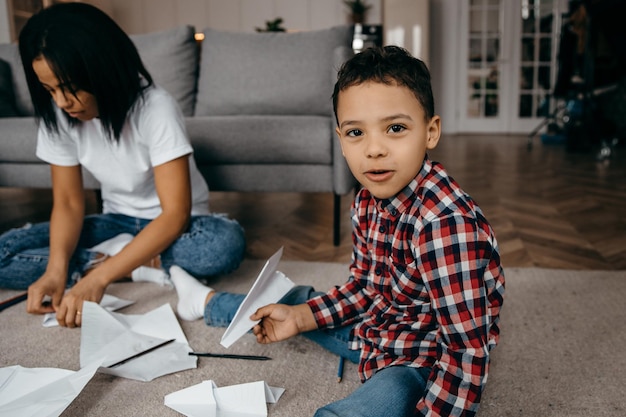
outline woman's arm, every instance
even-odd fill
[[[59,320],[59,324],[69,326],[80,325],[80,317],[76,317],[75,311],[79,310],[85,300],[99,302],[106,288],[110,283],[129,276],[134,269],[156,257],[184,232],[189,222],[191,209],[191,188],[189,176],[189,155],[185,155],[154,168],[155,185],[162,209],[162,213],[152,221],[118,254],[109,258],[87,273],[65,296],[61,311],[57,311],[57,317],[65,315],[63,322]]]
[[[51,165],[51,173],[53,196],[53,204],[50,221],[49,259],[45,273],[34,283],[28,288],[27,312],[41,314],[55,311],[61,304],[67,280],[69,261],[76,247],[82,227],[85,208],[81,166],[63,166]],[[52,305],[43,306],[42,302],[45,295],[52,297]]]
[[[162,213],[152,221],[117,255],[104,262],[101,278],[108,284],[120,278],[129,276],[133,269],[148,262],[162,252],[186,230],[190,218],[191,208],[191,187],[189,173],[188,155],[184,155],[154,168],[155,185],[162,209]],[[97,272],[102,268],[98,267],[93,272]]]

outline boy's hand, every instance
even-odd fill
[[[261,322],[253,327],[253,331],[259,343],[265,344],[285,340],[300,333],[316,329],[317,325],[310,307],[306,304],[292,306],[281,304],[271,304],[257,310],[250,318],[253,321],[261,320]]]

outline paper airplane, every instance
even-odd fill
[[[81,334],[80,357],[81,366],[99,359],[102,363],[101,372],[132,379],[148,381],[163,375],[197,367],[197,358],[188,354],[192,351],[169,303],[147,313],[139,315],[127,315],[110,312],[93,302],[83,302],[83,318]],[[149,349],[174,338],[175,341],[113,368],[107,367]]]
[[[283,388],[271,387],[262,381],[241,384],[218,388],[212,379],[165,396],[165,405],[189,417],[267,417],[267,403],[276,403],[285,390]]]
[[[237,311],[232,321],[221,338],[220,344],[227,348],[256,325],[259,321],[253,321],[249,318],[256,310],[266,305],[278,302],[295,284],[281,272],[276,270],[278,264],[283,251],[281,247],[273,256],[268,259],[253,285]]]
[[[0,416],[23,417],[58,417],[80,393],[85,386],[91,379],[101,364],[96,362],[86,366],[77,372],[58,368],[26,368],[19,366],[0,368]]]

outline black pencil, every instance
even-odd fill
[[[169,339],[138,353],[124,359],[111,365],[107,366],[107,368],[113,368],[126,363],[132,360],[149,353],[161,347],[176,341],[176,339]]]
[[[256,360],[271,360],[271,358],[266,356],[245,355],[229,354],[225,354],[193,352],[189,352],[189,355],[201,357],[205,357],[224,358],[233,359]]]
[[[8,299],[4,300],[0,303],[0,311],[1,311],[7,308],[23,301],[27,299],[28,292],[24,292]]]

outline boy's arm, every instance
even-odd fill
[[[503,275],[495,240],[487,224],[478,225],[478,221],[459,216],[441,219],[430,226],[419,236],[419,255],[423,278],[431,299],[439,326],[439,357],[432,370],[424,396],[417,405],[418,412],[425,415],[471,416],[476,413],[487,377],[489,361],[489,351],[497,339],[497,326],[492,325],[497,321],[503,293]]]
[[[330,328],[349,324],[359,319],[369,308],[372,302],[370,291],[368,287],[368,276],[371,264],[371,260],[367,242],[368,201],[362,198],[363,190],[354,200],[351,210],[352,234],[353,245],[352,262],[350,268],[350,279],[344,284],[330,289],[325,295],[311,299],[307,303],[313,312],[319,328]]]

